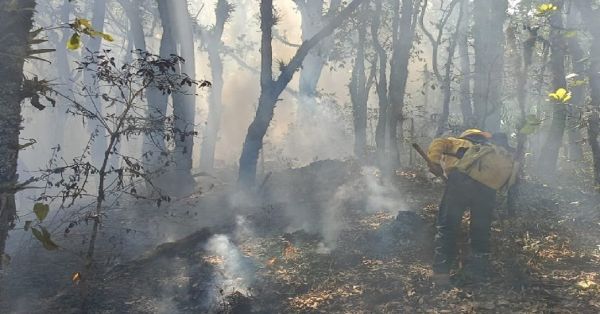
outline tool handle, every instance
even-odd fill
[[[431,161],[425,152],[417,143],[413,143],[412,146],[417,152],[428,164],[432,162]],[[447,177],[443,175],[435,175],[438,176],[440,178],[445,182],[447,181]]]
[[[417,143],[413,143],[412,146],[417,152],[425,161],[429,163],[431,162],[429,158],[422,148]]]

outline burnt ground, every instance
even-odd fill
[[[53,297],[46,297],[38,307],[40,313],[200,313],[209,312],[234,313],[600,313],[600,199],[594,192],[578,189],[574,183],[563,185],[543,185],[530,177],[524,182],[519,200],[517,217],[507,218],[501,206],[493,227],[493,275],[488,282],[471,282],[458,278],[452,288],[444,289],[435,286],[431,280],[432,243],[436,210],[443,186],[411,171],[398,172],[392,183],[403,204],[393,208],[376,208],[383,203],[369,203],[366,199],[372,191],[363,182],[360,169],[351,163],[328,161],[270,176],[260,191],[266,203],[235,205],[249,208],[233,222],[218,228],[205,228],[175,242],[163,244],[139,258],[124,262],[91,279],[63,288]],[[328,225],[322,221],[337,221],[341,226],[336,247],[328,251],[322,246]],[[293,210],[302,211],[302,220],[310,223],[302,231],[289,228],[289,222],[298,219]],[[332,216],[322,215],[328,206],[340,207]],[[332,202],[341,191],[345,191],[343,199]],[[468,245],[463,238],[461,247],[468,252]],[[202,206],[202,197],[196,197],[197,206]]]

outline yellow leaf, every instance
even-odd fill
[[[564,103],[568,102],[571,98],[572,96],[571,92],[568,91],[564,88],[558,88],[554,93],[550,93],[548,96],[550,99]]]
[[[105,33],[101,33],[102,38],[107,41],[112,42],[114,41],[113,37],[109,34]]]
[[[82,45],[81,38],[79,34],[78,33],[74,33],[70,38],[68,42],[67,43],[67,48],[71,50],[75,50],[79,49]]]
[[[79,29],[81,29],[82,26],[86,28],[92,28],[90,20],[86,19],[76,18],[75,23],[75,27]]]

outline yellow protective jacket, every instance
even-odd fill
[[[454,138],[440,138],[433,141],[429,148],[428,156],[432,162],[441,164],[446,173],[456,170],[463,172],[473,179],[493,189],[500,191],[504,191],[513,184],[516,177],[516,171],[518,167],[514,161],[512,154],[500,147],[492,145],[474,146],[473,143],[467,140]],[[462,159],[455,157],[460,148],[469,148]]]
[[[463,139],[451,137],[447,138],[437,138],[433,140],[429,147],[428,151],[428,155],[429,159],[433,162],[441,165],[445,172],[445,173],[449,173],[455,169],[456,163],[460,160],[455,156],[460,148],[469,148],[474,145],[471,141]]]

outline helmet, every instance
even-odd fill
[[[458,137],[460,138],[464,138],[474,136],[481,136],[487,139],[489,139],[492,137],[490,133],[489,132],[485,132],[478,129],[469,129],[465,131]]]

